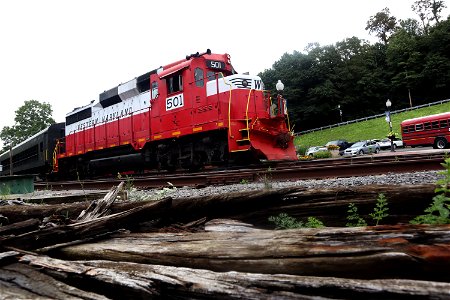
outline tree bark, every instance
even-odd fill
[[[287,299],[333,299],[367,299],[421,297],[427,298],[442,299],[450,297],[450,283],[398,279],[368,280],[349,279],[328,277],[296,276],[280,274],[266,274],[233,272],[219,273],[207,270],[156,265],[147,265],[123,262],[118,263],[106,261],[64,261],[42,256],[26,255],[21,259],[21,263],[27,263],[53,275],[58,274],[58,278],[78,288],[87,286],[92,287],[93,292],[112,298],[120,299],[131,298],[140,299],[156,297],[164,298],[187,299],[209,298],[214,299]]]
[[[193,268],[204,268],[219,272],[232,271],[261,273],[343,277],[348,278],[402,278],[432,280],[450,280],[450,226],[427,226],[399,225],[391,226],[282,230],[278,231],[254,230],[243,232],[162,233],[117,234],[108,240],[67,247],[58,250],[52,254],[62,258],[87,260],[98,259],[106,259],[117,262],[122,261]]]
[[[73,224],[55,227],[31,232],[17,236],[0,239],[0,248],[11,247],[18,248],[24,250],[37,249],[51,245],[62,243],[88,239],[98,236],[103,236],[119,229],[132,227],[141,222],[147,221],[154,218],[158,218],[171,206],[171,199],[167,198],[162,200],[153,202],[146,205],[115,214]]]

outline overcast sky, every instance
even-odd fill
[[[314,0],[288,1],[244,0],[210,1],[164,0],[157,1],[137,0],[79,0],[75,1],[47,0],[11,0],[0,3],[0,94],[1,98],[0,129],[14,124],[15,110],[30,99],[51,103],[56,122],[63,122],[66,114],[76,107],[86,105],[92,100],[97,100],[100,93],[158,67],[183,58],[186,54],[205,51],[208,47],[215,53],[230,53],[232,63],[237,71],[256,74],[269,68],[286,52],[303,51],[307,43],[318,42],[321,46],[332,44],[353,36],[375,42],[375,38],[368,35],[364,28],[368,19],[387,6],[397,19],[416,18],[411,8],[414,0]],[[448,16],[448,8],[443,15]]]

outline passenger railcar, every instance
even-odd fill
[[[15,146],[9,151],[7,151],[0,155],[0,163],[2,166],[2,171],[0,171],[0,175],[21,174],[36,174],[43,177],[52,172],[54,160],[53,153],[57,140],[64,137],[65,123],[56,123],[46,128],[19,144]],[[12,173],[11,170],[11,161],[12,163]]]

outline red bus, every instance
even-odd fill
[[[418,146],[427,146],[432,145],[436,149],[444,149],[449,145],[450,137],[450,112],[426,116],[412,119],[404,120],[401,124],[402,136],[404,145],[413,147]]]

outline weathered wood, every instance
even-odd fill
[[[114,202],[118,194],[123,188],[124,182],[121,182],[117,187],[113,187],[102,199],[92,201],[87,209],[82,211],[78,217],[76,221],[83,221],[92,220],[106,215],[110,213],[110,208]]]
[[[16,205],[0,206],[0,212],[7,216],[11,223],[19,222],[33,218],[41,219],[46,216],[57,215],[66,216],[72,219],[76,219],[79,214],[89,206],[90,202],[79,202],[77,203],[46,205]],[[111,213],[116,213],[135,208],[155,202],[154,200],[149,200],[147,201],[141,201],[115,202],[111,207]]]
[[[171,221],[188,222],[206,216],[210,219],[215,218],[230,218],[252,224],[260,228],[274,228],[268,221],[268,217],[283,213],[287,213],[291,216],[302,219],[312,216],[319,218],[328,226],[345,226],[348,207],[350,203],[356,204],[360,215],[370,220],[369,213],[373,212],[378,194],[384,193],[388,200],[389,216],[382,220],[383,224],[407,223],[414,217],[423,213],[424,209],[429,206],[435,193],[435,185],[429,184],[422,185],[375,185],[340,188],[323,188],[319,189],[289,188],[277,190],[243,192],[193,198],[174,199],[171,214]]]
[[[381,280],[364,280],[324,277],[298,276],[279,274],[264,274],[235,272],[217,273],[210,270],[173,267],[157,265],[146,265],[122,262],[117,263],[106,261],[64,261],[43,256],[25,255],[21,261],[64,279],[79,288],[87,285],[93,288],[96,293],[109,297],[118,299],[131,298],[148,298],[155,297],[185,299],[201,298],[222,299],[319,299],[344,299],[376,299],[385,298],[390,299],[411,297],[439,299],[450,298],[450,283],[412,280],[387,279]]]
[[[153,202],[149,204],[111,215],[102,217],[92,220],[84,221],[73,224],[55,227],[31,232],[17,236],[4,238],[3,240],[0,240],[0,248],[13,247],[25,250],[36,249],[51,245],[77,240],[89,239],[96,236],[112,232],[122,228],[127,228],[132,227],[141,222],[160,217],[171,205],[171,199],[167,198],[162,200]]]
[[[64,283],[38,271],[28,265],[16,263],[4,266],[0,269],[0,298],[3,299],[87,299],[92,300],[97,299],[101,300],[108,299],[107,297],[80,289]]]
[[[16,235],[31,231],[38,229],[39,226],[41,222],[37,219],[31,219],[20,222],[14,223],[9,225],[1,226],[0,229],[0,236],[4,236],[13,234]]]
[[[355,203],[358,207],[360,215],[367,217],[374,207],[379,193],[384,193],[388,200],[389,216],[383,220],[384,224],[406,223],[414,217],[423,213],[423,211],[431,202],[434,192],[435,185],[429,184],[425,185],[377,185],[346,188],[324,188],[320,189],[288,188],[280,190],[258,191],[201,197],[193,197],[173,200],[170,216],[166,223],[189,222],[206,217],[210,219],[217,218],[230,218],[243,221],[264,228],[274,228],[268,221],[268,217],[284,212],[294,217],[301,218],[312,216],[318,217],[328,226],[345,226],[348,207],[348,203]],[[67,216],[72,219],[88,206],[87,202],[82,203],[51,205],[40,205],[0,206],[0,213],[9,219],[11,223],[26,220],[32,218],[41,218],[54,214]],[[111,207],[111,212],[115,213],[148,204],[153,201],[144,201],[140,202],[128,202],[114,203]]]
[[[281,231],[257,230],[245,232],[162,233],[118,234],[108,240],[67,247],[58,250],[54,255],[69,259],[102,259],[195,268],[200,267],[216,271],[235,271],[261,273],[278,273],[298,275],[329,276],[352,278],[402,278],[432,280],[450,280],[450,226],[390,226],[285,230]]]

